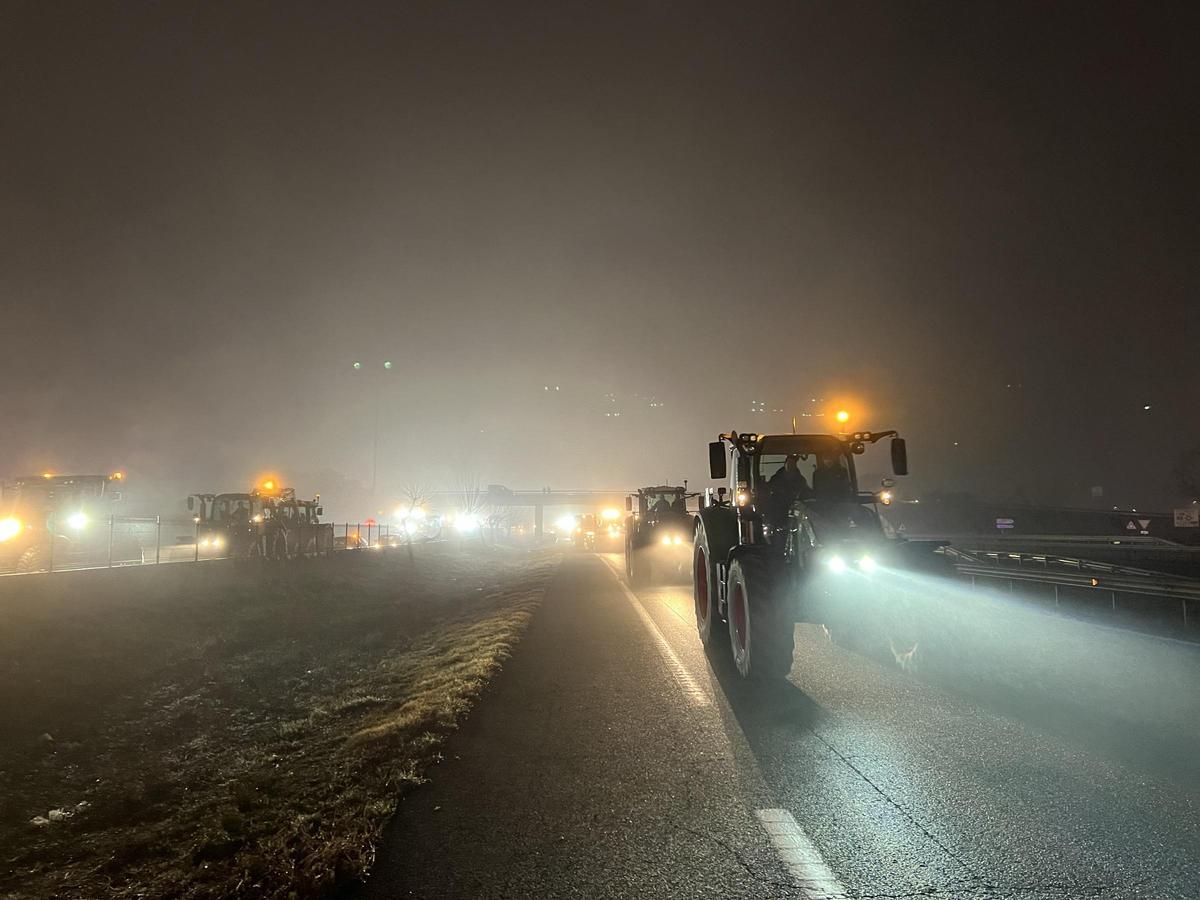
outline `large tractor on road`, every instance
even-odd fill
[[[687,500],[695,494],[689,494],[686,485],[680,486],[655,486],[642,488],[626,498],[627,517],[625,525],[625,561],[627,578],[631,585],[640,585],[649,582],[654,575],[669,577],[686,573],[688,560],[691,554],[689,543],[693,527],[692,515],[687,511]]]
[[[912,545],[887,533],[878,508],[890,502],[893,478],[882,479],[883,491],[860,491],[854,460],[870,445],[891,437],[891,468],[896,475],[907,475],[906,443],[894,430],[836,435],[768,435],[728,432],[709,445],[710,473],[714,480],[728,479],[728,486],[707,490],[695,523],[693,547],[694,606],[699,636],[707,649],[714,650],[728,643],[738,673],[743,677],[782,678],[790,671],[793,662],[795,622],[825,622],[828,617],[817,581],[844,577],[848,585],[869,589],[873,579],[887,567],[908,567],[916,555],[932,556],[930,546]]]

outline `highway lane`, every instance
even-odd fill
[[[796,662],[788,682],[766,689],[741,683],[696,642],[688,585],[662,585],[630,594],[611,572],[619,558],[569,557],[518,652],[450,746],[450,758],[403,805],[385,841],[368,896],[825,897],[927,896],[989,898],[1200,897],[1200,798],[1196,647],[1122,632],[1037,619],[1037,630],[999,663],[978,654],[984,676],[925,680],[837,646],[816,626],[798,626]],[[1119,685],[1140,671],[1156,686],[1152,696]],[[1012,677],[1031,668],[1039,673],[1036,685]],[[1070,625],[1059,644],[1054,629]],[[1017,703],[1025,689],[1036,699]]]

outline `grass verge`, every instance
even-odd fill
[[[0,651],[5,667],[0,720],[0,895],[8,897],[309,897],[326,895],[362,876],[372,863],[374,844],[406,787],[415,784],[525,628],[556,563],[554,554],[429,546],[412,561],[404,554],[319,561],[300,570],[180,571],[140,583],[114,579],[93,587],[83,580],[41,582],[30,597],[0,595]]]

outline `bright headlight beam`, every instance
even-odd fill
[[[7,517],[0,520],[0,542],[8,541],[19,534],[22,529],[21,522],[15,517]]]
[[[859,569],[866,573],[873,573],[878,567],[876,562],[871,556],[863,556],[858,562]]]
[[[468,513],[464,513],[457,516],[454,522],[454,526],[459,533],[465,534],[478,529],[480,524],[479,519],[476,515]]]
[[[830,571],[836,573],[842,573],[846,571],[847,567],[845,560],[841,556],[835,555],[830,557],[826,560],[826,564]]]
[[[74,530],[82,530],[88,524],[88,519],[85,513],[81,512],[77,512],[70,515],[67,520],[67,524]]]

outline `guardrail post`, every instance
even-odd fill
[[[109,522],[108,547],[107,558],[107,567],[112,568],[113,542],[115,524],[115,516],[109,515]]]
[[[1053,586],[1054,590],[1054,600],[1056,609],[1059,605],[1059,586],[1056,582]]]
[[[1183,598],[1181,601],[1183,620],[1183,624],[1186,629],[1189,625],[1188,618],[1187,599]]]
[[[156,516],[156,542],[155,563],[157,566],[160,562],[161,546],[161,516]]]

